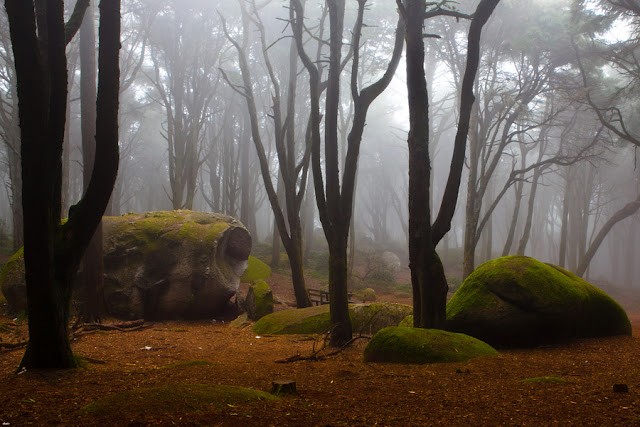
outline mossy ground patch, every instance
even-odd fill
[[[277,311],[260,319],[254,326],[254,332],[261,335],[272,334],[317,334],[324,333],[330,330],[329,305],[321,305],[307,308]],[[352,304],[348,307],[353,329],[357,333],[374,333],[384,327],[397,324],[413,310],[409,305],[390,303],[371,303],[369,304]]]
[[[156,416],[160,414],[180,412],[189,413],[215,410],[230,405],[235,405],[260,400],[275,401],[277,397],[261,391],[247,388],[223,385],[197,384],[190,384],[180,383],[148,388],[142,388],[120,392],[99,399],[85,406],[82,410],[85,413],[98,417],[109,417],[116,411],[121,414],[125,413],[142,414],[148,413]]]
[[[567,382],[564,378],[555,376],[543,376],[539,377],[535,377],[522,379],[521,382],[527,384],[538,384],[542,383],[549,384],[563,384]]]

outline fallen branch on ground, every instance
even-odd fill
[[[353,337],[346,343],[344,345],[337,349],[325,354],[321,354],[326,348],[326,343],[329,335],[328,333],[324,335],[323,344],[322,348],[316,349],[316,345],[318,342],[318,340],[314,341],[313,349],[311,355],[307,356],[303,356],[299,354],[294,355],[284,359],[280,359],[275,361],[275,363],[291,363],[301,361],[321,361],[338,354],[350,346],[354,342],[358,339],[363,338],[369,338],[361,335]]]

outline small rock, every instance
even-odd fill
[[[618,393],[628,393],[629,391],[629,389],[627,384],[614,384],[613,387],[613,392]]]
[[[288,394],[294,395],[297,394],[296,383],[295,381],[287,380],[280,380],[278,381],[273,381],[272,384],[271,394],[277,395]]]

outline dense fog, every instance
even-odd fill
[[[638,286],[639,195],[637,153],[640,137],[637,121],[640,68],[637,57],[640,8],[616,6],[613,1],[531,0],[503,0],[484,30],[461,189],[452,228],[437,248],[449,276],[459,278],[470,268],[502,254],[525,254],[577,271],[597,283],[628,287]],[[274,213],[265,188],[269,184],[278,193],[285,226],[292,229],[290,209],[298,209],[307,255],[326,246],[318,217],[309,160],[310,80],[292,37],[290,1],[278,0],[122,0],[120,124],[120,168],[107,215],[173,209],[222,212],[239,218],[252,233],[255,245],[273,245]],[[351,234],[355,253],[392,251],[407,264],[408,170],[407,135],[409,124],[404,55],[390,84],[370,107],[359,153]],[[425,20],[425,66],[430,99],[429,113],[433,206],[439,206],[448,174],[456,125],[469,19],[477,1],[455,3],[445,1],[431,7],[449,12]],[[359,1],[346,0],[338,122],[339,167],[342,172],[355,114],[353,95],[384,76],[392,54],[398,15],[396,1],[366,1],[358,50],[352,47]],[[20,148],[15,74],[5,9],[0,14],[0,170],[3,186],[0,196],[0,231],[5,252],[21,247]],[[80,122],[80,37],[67,45],[70,86],[64,160],[64,212],[82,196],[83,162]],[[328,64],[328,19],[324,1],[306,0],[303,39],[306,51],[320,72],[321,114],[324,107]],[[260,155],[269,170],[261,170]],[[300,206],[289,204],[298,197]]]

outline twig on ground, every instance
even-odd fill
[[[275,361],[275,363],[291,363],[299,361],[321,361],[338,354],[350,346],[354,342],[358,339],[363,338],[368,338],[368,337],[360,335],[353,337],[346,343],[342,346],[333,351],[325,354],[321,354],[326,348],[327,337],[330,334],[326,333],[323,338],[323,345],[320,349],[316,349],[316,345],[320,342],[317,340],[314,341],[313,349],[311,355],[303,356],[299,353],[284,359],[280,359]]]

